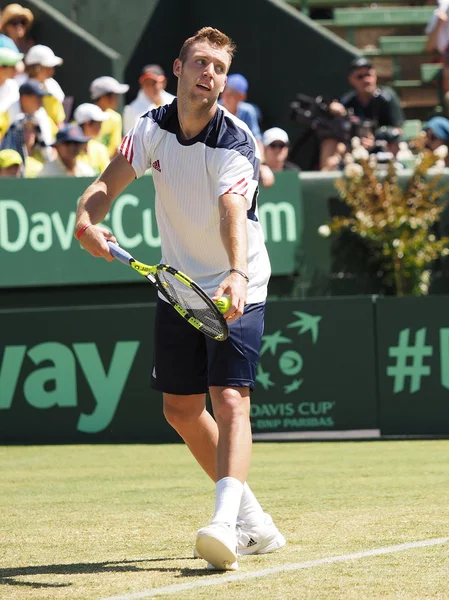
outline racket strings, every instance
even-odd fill
[[[185,284],[168,271],[159,269],[157,275],[160,284],[164,292],[173,304],[177,304],[188,311],[190,317],[193,317],[202,323],[201,331],[206,334],[214,338],[218,336],[223,337],[227,337],[228,332],[226,322],[216,308],[211,304],[211,300],[204,296],[194,288]]]

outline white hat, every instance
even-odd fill
[[[286,131],[282,129],[277,127],[273,127],[265,131],[263,135],[263,142],[264,146],[268,146],[275,141],[280,141],[288,145],[289,141],[288,135]]]
[[[78,106],[74,112],[73,119],[80,125],[81,125],[89,121],[103,122],[109,118],[108,113],[103,111],[100,107],[94,104],[90,103],[83,103]]]
[[[46,67],[55,67],[60,65],[63,63],[63,59],[55,55],[53,51],[48,46],[42,45],[35,45],[30,48],[25,57],[24,61],[26,65],[40,65]]]
[[[111,93],[120,94],[126,93],[129,89],[129,85],[119,83],[115,78],[108,76],[103,76],[94,80],[91,84],[89,89],[92,99],[97,99],[104,95]]]

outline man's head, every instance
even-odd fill
[[[242,74],[233,74],[228,77],[225,88],[221,97],[221,101],[224,107],[232,113],[236,114],[239,103],[246,100],[248,88],[248,81]]]
[[[426,147],[432,151],[443,145],[449,146],[449,119],[441,116],[437,116],[430,119],[427,123],[424,129],[426,133]]]
[[[5,47],[0,47],[0,86],[8,79],[14,78],[16,73],[15,68],[16,64],[22,60],[24,54],[17,53],[10,49]]]
[[[48,95],[48,94],[40,83],[34,80],[28,80],[20,86],[19,91],[21,108],[23,113],[28,114],[34,114],[42,105],[43,97]]]
[[[12,149],[5,149],[0,151],[0,177],[20,177],[22,170],[23,166],[23,162],[22,158],[18,152]]]
[[[377,86],[377,74],[371,62],[367,59],[363,57],[359,57],[350,62],[348,77],[350,83],[359,95],[366,95],[373,94]]]
[[[287,158],[289,150],[289,138],[286,131],[278,127],[274,127],[265,131],[263,137],[265,163],[274,171],[282,169]]]
[[[81,128],[85,136],[93,137],[97,137],[100,132],[102,122],[108,119],[109,117],[108,113],[104,111],[97,105],[90,103],[83,103],[78,106],[74,112],[73,118]]]
[[[235,44],[229,37],[220,31],[211,27],[204,27],[193,36],[185,41],[181,49],[179,56],[174,62],[173,72],[178,79],[178,97],[194,103],[202,107],[209,107],[216,103],[226,84],[226,77],[230,67],[235,49]]]
[[[60,159],[67,169],[72,170],[75,166],[77,157],[82,150],[84,145],[88,142],[90,138],[83,135],[81,128],[76,125],[68,125],[58,131],[54,145]]]
[[[118,95],[126,93],[129,89],[129,85],[118,82],[115,78],[108,76],[103,76],[92,81],[89,89],[92,100],[103,110],[110,109],[114,110],[117,108],[119,99]]]
[[[17,43],[24,38],[32,24],[34,19],[33,13],[28,9],[21,6],[20,4],[13,3],[6,6],[1,14],[0,23],[0,30]]]
[[[151,102],[158,102],[160,92],[166,88],[167,80],[164,71],[160,65],[155,64],[151,64],[146,66],[142,69],[142,73],[139,79],[139,85]]]

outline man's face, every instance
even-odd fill
[[[289,148],[288,144],[284,143],[285,142],[279,140],[275,140],[270,144],[264,147],[265,149],[265,159],[267,163],[274,161],[275,162],[283,162],[287,159]]]
[[[59,156],[64,165],[71,170],[75,166],[76,160],[82,148],[82,144],[77,142],[67,141],[68,142],[59,143],[55,146]]]
[[[25,145],[32,147],[34,146],[36,142],[37,132],[37,128],[35,124],[30,122],[28,122],[23,125],[23,132]]]
[[[22,109],[25,114],[32,114],[42,107],[43,103],[42,97],[37,95],[25,95],[21,96],[20,100]]]
[[[353,88],[359,93],[372,93],[375,91],[377,83],[377,75],[375,69],[366,67],[361,67],[354,70],[349,76],[349,81]]]
[[[439,147],[443,145],[449,145],[449,142],[440,138],[438,138],[432,130],[428,129],[426,131],[426,147],[432,151]]]
[[[211,106],[218,101],[219,94],[223,91],[227,79],[226,75],[230,65],[230,58],[228,52],[224,49],[212,47],[208,42],[199,42],[192,45],[184,62],[176,59],[174,63],[174,73],[178,79],[178,96],[183,96],[192,103],[202,106]]]
[[[141,87],[148,98],[151,100],[162,91],[165,87],[166,81],[165,79],[161,81],[156,81],[150,78],[148,78],[142,82]]]

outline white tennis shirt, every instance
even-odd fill
[[[220,106],[212,119],[199,135],[189,140],[182,140],[175,99],[173,103],[154,109],[143,115],[123,140],[119,150],[134,169],[137,177],[141,177],[151,166],[155,191],[156,216],[161,240],[162,262],[180,270],[197,282],[211,296],[230,270],[229,259],[220,236],[219,196],[228,193],[235,193],[244,196],[247,205],[248,257],[248,304],[265,301],[271,268],[262,230],[256,214],[260,157],[256,141],[245,124]]]

